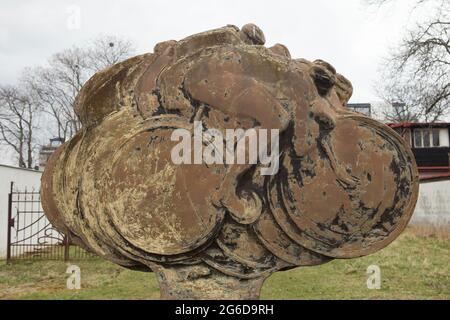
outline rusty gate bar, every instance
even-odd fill
[[[11,258],[11,237],[12,219],[12,196],[13,186],[13,182],[11,182],[10,185],[10,192],[8,195],[8,209],[7,228],[7,262],[9,262]]]
[[[69,238],[66,234],[63,241],[64,245],[64,261],[68,261],[70,257],[70,242]]]

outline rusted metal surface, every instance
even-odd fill
[[[262,282],[273,272],[301,266],[318,265],[336,258],[352,258],[370,254],[385,247],[403,231],[413,212],[418,192],[418,174],[412,153],[401,137],[391,128],[345,108],[352,93],[352,84],[327,62],[291,58],[288,48],[280,44],[266,49],[264,33],[257,27],[250,24],[241,29],[230,26],[194,35],[180,41],[173,40],[157,44],[153,53],[134,57],[96,74],[87,82],[77,99],[75,109],[83,125],[82,131],[58,149],[51,157],[42,178],[42,196],[44,209],[53,225],[90,251],[125,267],[157,272],[163,298],[258,298]],[[170,139],[173,130],[182,128],[193,131],[194,120],[203,122],[203,129],[278,129],[280,133],[280,169],[274,176],[261,176],[258,169],[261,164],[208,165],[174,164],[169,155],[177,143]]]

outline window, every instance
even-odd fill
[[[414,132],[414,145],[416,148],[420,148],[439,147],[440,145],[440,136],[439,129],[430,129],[426,128],[428,129],[415,129]]]
[[[414,129],[414,146],[417,147],[422,147],[423,143],[422,145],[422,133],[421,131],[416,129],[415,131]]]
[[[435,129],[433,130],[432,131],[432,145],[435,146],[440,146],[440,134],[439,130]]]
[[[430,147],[430,130],[422,130],[423,146],[424,147]]]

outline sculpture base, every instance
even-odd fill
[[[259,299],[261,288],[267,276],[262,278],[250,279],[241,279],[221,273],[211,268],[205,264],[198,264],[190,266],[177,266],[171,267],[156,265],[152,265],[151,268],[156,273],[160,288],[161,295],[161,299],[166,300],[255,300]]]

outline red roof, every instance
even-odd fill
[[[389,124],[386,124],[392,128],[416,128],[431,127],[429,128],[436,127],[440,128],[445,127],[450,127],[450,123],[446,122],[423,123],[414,122],[403,122],[399,123],[387,123]]]

